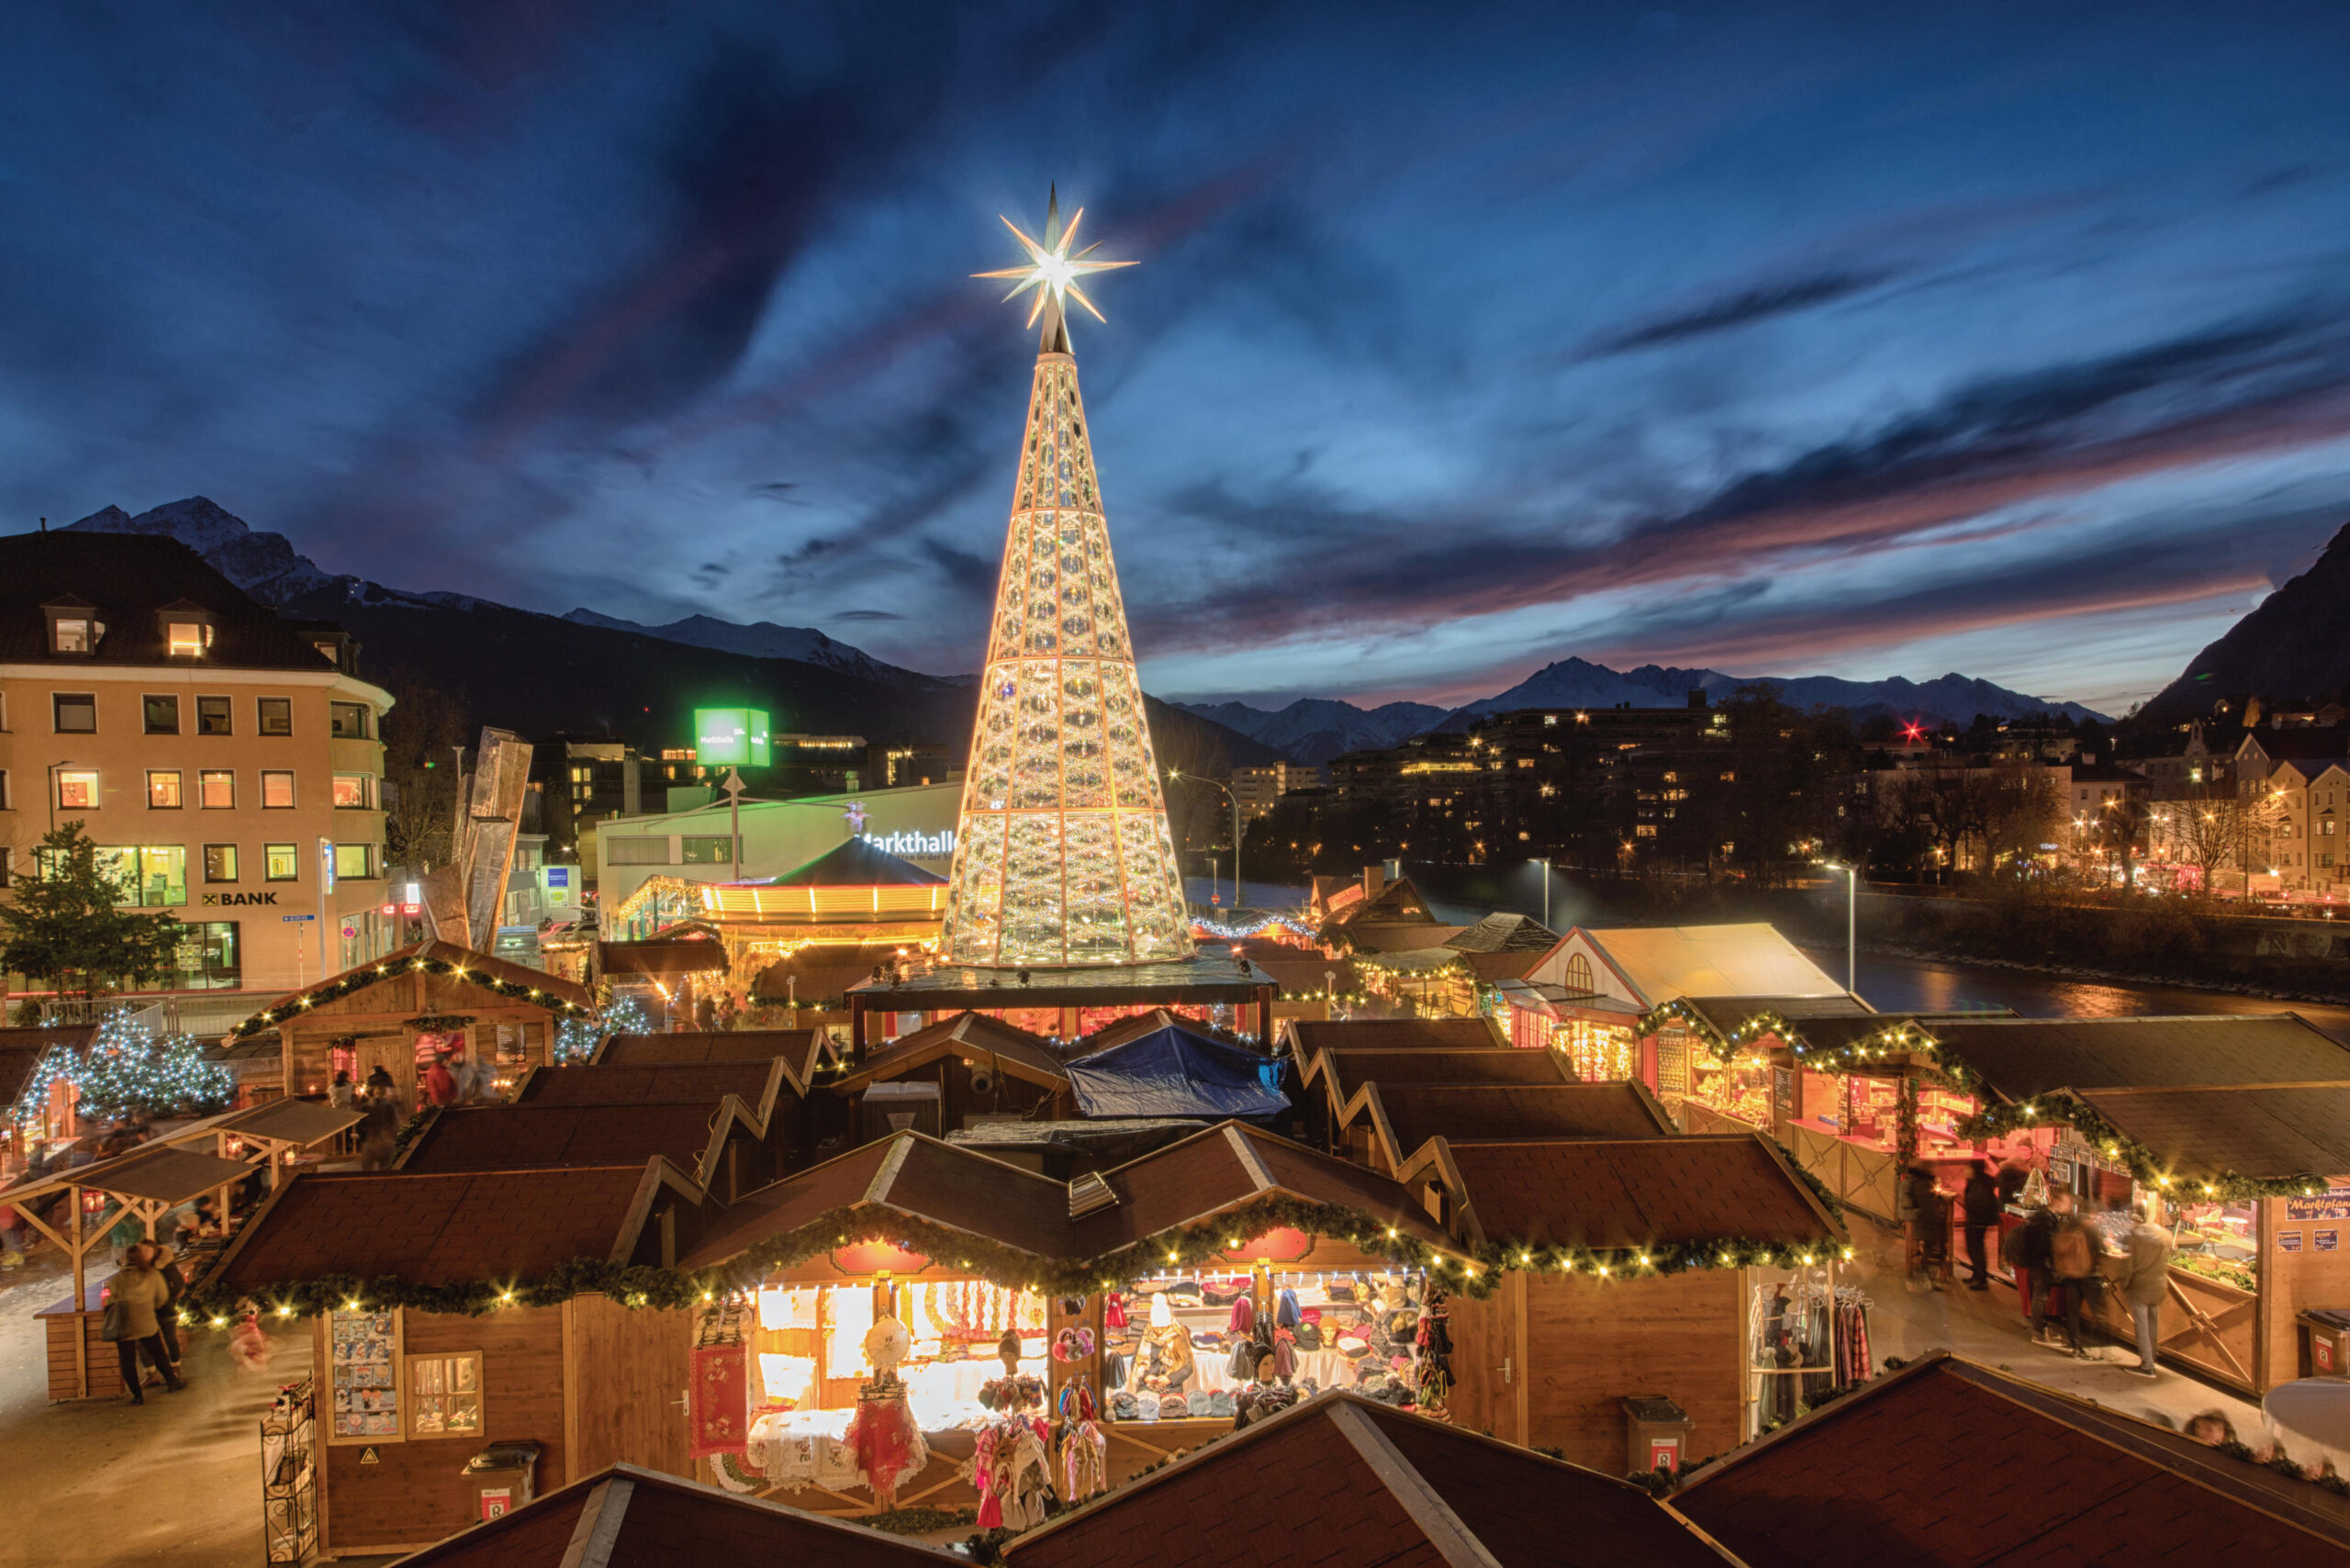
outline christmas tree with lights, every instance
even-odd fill
[[[1120,263],[1070,250],[1083,210],[1061,227],[1055,197],[1039,243],[1005,220],[1030,257],[1026,265],[976,275],[1018,279],[1009,297],[1035,289],[1030,325],[1044,320],[958,825],[942,949],[949,961],[983,966],[1104,966],[1184,958],[1192,950],[1174,851],[1106,527],[1063,308],[1069,298],[1102,319],[1076,280]]]
[[[39,1088],[18,1113],[27,1123],[38,1120],[45,1109],[50,1087],[60,1079],[73,1085],[78,1115],[85,1120],[103,1122],[159,1116],[198,1116],[226,1110],[235,1092],[234,1075],[225,1064],[206,1059],[201,1043],[189,1035],[161,1036],[134,1012],[126,1008],[105,1016],[85,1053],[52,1047],[31,1077]]]

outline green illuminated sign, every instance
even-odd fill
[[[735,708],[695,711],[696,761],[707,765],[771,766],[770,715],[765,711]]]

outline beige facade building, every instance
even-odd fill
[[[1321,788],[1325,782],[1323,770],[1317,767],[1278,760],[1270,764],[1237,766],[1230,774],[1230,786],[1243,813],[1252,820],[1265,816],[1273,812],[1281,796],[1294,790]]]
[[[0,869],[10,885],[37,873],[39,841],[53,826],[78,821],[119,879],[122,906],[173,913],[186,925],[175,971],[142,990],[280,993],[391,949],[400,924],[385,914],[382,718],[392,699],[355,675],[355,645],[335,626],[285,621],[242,592],[185,545],[167,538],[95,533],[39,533],[0,539]]]

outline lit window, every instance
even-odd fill
[[[332,779],[333,805],[340,809],[367,809],[372,803],[371,775],[336,774]]]
[[[172,656],[200,656],[211,644],[213,629],[208,623],[173,621],[167,623],[167,654]]]
[[[59,809],[96,810],[100,804],[99,773],[94,769],[61,769],[56,773]]]
[[[360,879],[375,877],[375,846],[367,843],[339,844],[335,847],[336,873],[338,879]]]
[[[299,879],[300,857],[297,846],[291,844],[272,844],[264,846],[265,879],[271,881],[291,881]]]
[[[92,622],[85,618],[72,618],[59,617],[53,622],[52,651],[62,654],[86,655],[92,653],[95,640]]]
[[[201,807],[207,810],[234,809],[235,803],[234,775],[230,770],[203,770],[199,772],[199,802]]]
[[[147,790],[150,808],[176,810],[182,807],[182,773],[177,770],[150,770],[147,774]]]
[[[262,791],[262,805],[263,809],[291,809],[295,804],[295,775],[289,771],[263,770],[261,775]]]

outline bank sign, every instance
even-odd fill
[[[874,847],[886,853],[908,858],[950,857],[954,851],[956,834],[952,829],[934,834],[903,831],[886,834],[861,834],[857,835]]]

